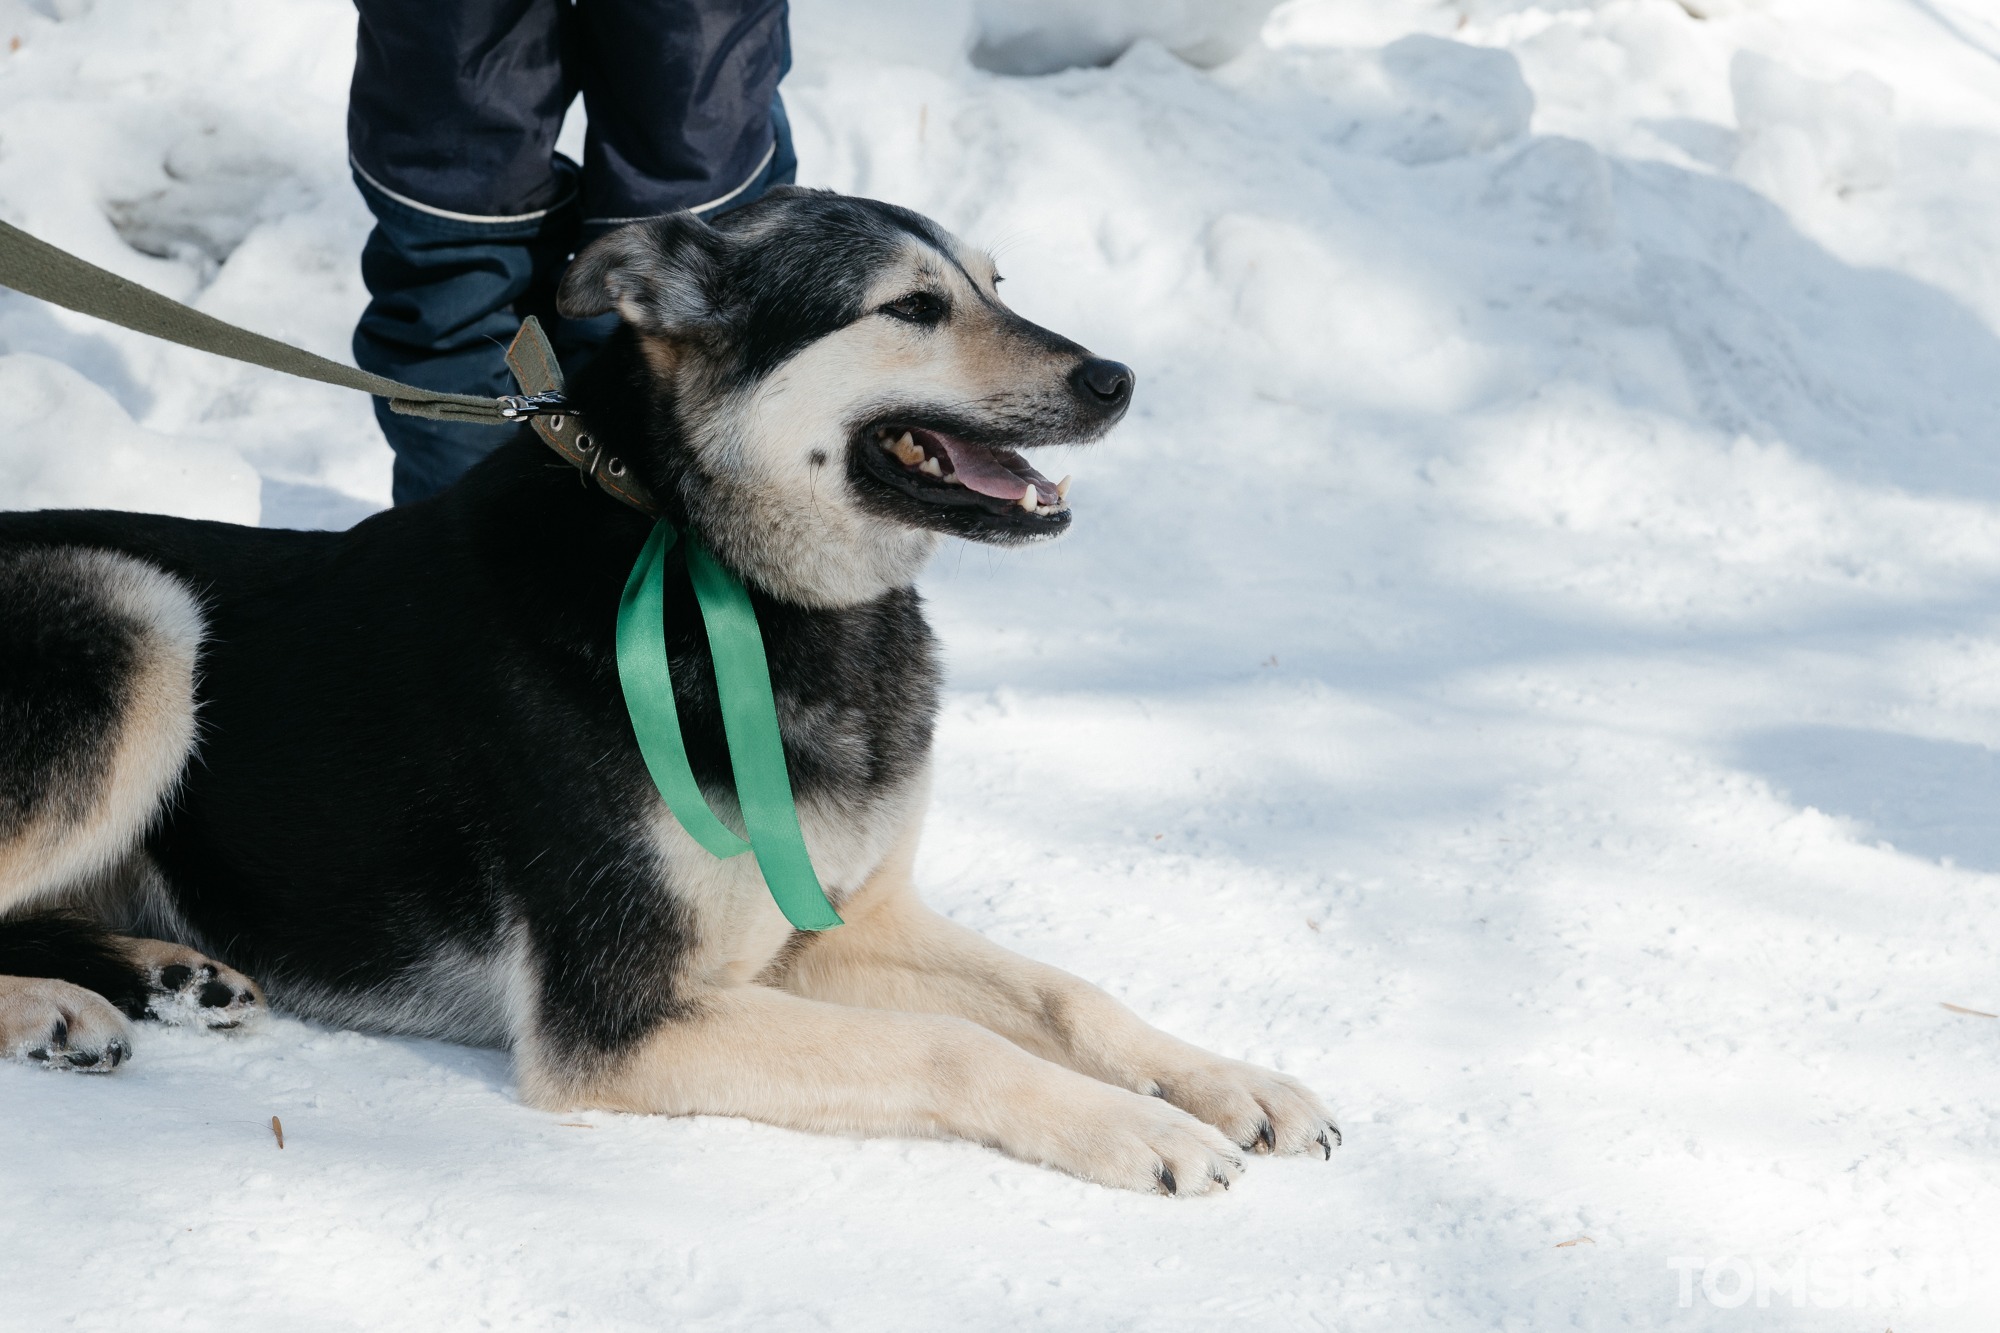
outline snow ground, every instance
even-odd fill
[[[926,582],[952,662],[939,795],[921,867],[935,903],[972,927],[1097,980],[1171,1031],[1302,1076],[1330,1098],[1348,1133],[1336,1162],[1259,1162],[1234,1193],[1198,1203],[1113,1194],[958,1144],[825,1140],[735,1121],[543,1116],[515,1104],[503,1055],[276,1021],[235,1039],[146,1030],[135,1065],[106,1080],[0,1066],[0,1328],[1157,1329],[1989,1329],[2000,1320],[2000,1021],[1941,1007],[2000,1012],[2000,338],[2000,9],[1987,0],[1286,0],[1255,34],[1258,3],[1063,6],[1043,0],[800,0],[791,101],[806,181],[902,201],[997,249],[1019,309],[1139,368],[1140,406],[1111,442],[1076,456],[1078,531],[1047,551],[948,553]],[[339,0],[0,0],[0,215],[220,315],[344,356],[367,217],[344,177],[341,118],[354,19]],[[0,450],[0,503],[128,505],[272,524],[342,525],[387,501],[387,459],[362,400],[203,358],[1,296],[0,385],[18,423]],[[1023,79],[989,71],[1117,51],[1116,63]]]

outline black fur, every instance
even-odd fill
[[[71,912],[45,911],[0,920],[0,976],[62,979],[98,993],[131,1018],[145,1017],[151,992],[144,970],[135,963],[101,923]]]
[[[778,187],[750,207],[731,212],[712,225],[686,213],[640,223],[608,236],[582,253],[563,276],[557,305],[566,316],[585,317],[618,308],[641,330],[683,336],[704,336],[730,342],[729,375],[739,384],[759,379],[801,348],[865,314],[862,298],[876,270],[913,238],[948,250],[951,238],[924,216],[887,204],[794,187]]]

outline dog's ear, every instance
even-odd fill
[[[616,310],[625,321],[643,330],[669,337],[693,336],[720,316],[718,289],[728,242],[723,235],[691,213],[683,212],[628,225],[593,242],[575,257],[560,283],[556,306],[564,317],[581,318]]]

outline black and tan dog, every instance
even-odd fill
[[[1019,318],[1000,301],[992,262],[921,217],[881,203],[788,189],[709,226],[685,214],[615,232],[577,258],[559,294],[565,314],[620,313],[618,337],[572,389],[594,432],[750,586],[768,649],[789,768],[814,866],[847,925],[815,936],[791,931],[747,856],[718,861],[680,830],[650,783],[622,703],[612,641],[616,606],[649,522],[579,479],[525,432],[439,499],[374,516],[345,534],[271,531],[107,511],[0,514],[0,1050],[62,1067],[108,1070],[131,1053],[126,1015],[230,1027],[272,1001],[323,1021],[512,1047],[524,1096],[533,1105],[739,1115],[819,1131],[962,1136],[1111,1185],[1194,1194],[1232,1181],[1249,1151],[1329,1153],[1339,1137],[1320,1101],[1293,1079],[1167,1037],[1079,979],[1004,951],[924,908],[911,883],[940,678],[914,582],[943,534],[1006,544],[1059,535],[1071,521],[1065,496],[1015,451],[1099,437],[1128,407],[1131,373]],[[730,769],[701,621],[677,561],[668,571],[667,635],[691,765],[718,811],[732,815]]]

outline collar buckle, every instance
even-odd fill
[[[499,399],[502,417],[509,420],[526,420],[537,416],[569,414],[572,409],[565,395],[560,390],[535,394],[503,396]]]

